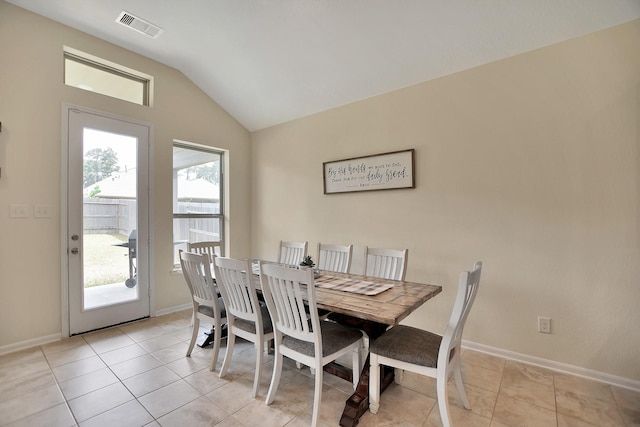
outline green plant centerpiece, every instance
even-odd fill
[[[314,276],[316,279],[320,277],[320,273],[319,269],[315,269],[315,264],[311,256],[307,255],[303,259],[299,264],[300,268],[309,268],[313,270]]]
[[[299,265],[303,267],[307,267],[311,268],[315,267],[315,264],[311,256],[308,255],[303,258]]]

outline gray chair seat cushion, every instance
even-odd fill
[[[346,347],[362,338],[362,332],[357,329],[344,326],[333,322],[320,321],[321,329],[323,353],[323,357]],[[288,336],[283,336],[283,345],[297,352],[313,357],[315,356],[314,347],[313,343],[299,340]]]
[[[213,309],[211,306],[203,305],[198,306],[198,311],[203,314],[210,317],[215,317]],[[221,313],[221,317],[224,318],[226,317],[226,310],[222,298],[218,298],[218,305]]]
[[[393,327],[370,344],[370,352],[385,357],[427,367],[437,368],[437,364],[438,354],[442,338],[441,336],[424,330],[402,325],[398,325]]]
[[[268,334],[273,332],[273,327],[271,319],[268,310],[266,306],[260,305],[263,323],[263,334]],[[256,335],[256,329],[255,322],[248,321],[243,319],[236,318],[234,321],[234,325],[240,329],[248,332]]]

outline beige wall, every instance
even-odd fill
[[[479,295],[463,337],[476,343],[640,381],[640,289],[638,263],[640,253],[639,214],[639,143],[640,20],[617,27],[253,133],[252,238],[254,256],[274,258],[279,240],[309,240],[314,255],[317,241],[409,249],[408,280],[443,284],[444,292],[421,307],[406,322],[442,332],[454,300],[459,272],[481,259],[485,263]],[[416,189],[323,195],[321,162],[410,148],[416,148]],[[551,316],[553,332],[550,336],[536,332],[537,316]]]
[[[3,126],[0,135],[0,274],[0,347],[59,333],[61,329],[61,217],[61,110],[64,102],[153,123],[155,134],[152,144],[153,200],[152,245],[156,292],[155,307],[160,310],[187,303],[189,298],[181,275],[172,275],[172,142],[174,138],[229,150],[230,172],[228,177],[230,202],[229,225],[232,239],[229,253],[233,256],[250,255],[250,179],[250,133],[240,125],[178,71],[21,9],[0,1],[0,117]],[[153,107],[144,107],[66,86],[63,82],[63,44],[154,76],[155,86]],[[27,204],[47,204],[53,207],[53,217],[45,219],[14,219],[8,217],[9,205],[14,203]]]

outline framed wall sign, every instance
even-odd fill
[[[397,189],[404,188],[415,188],[414,167],[414,148],[409,150],[399,151],[328,162],[323,162],[324,188],[324,194],[364,191]]]

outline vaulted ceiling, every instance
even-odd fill
[[[640,1],[634,0],[316,0],[6,0],[14,4],[178,69],[249,130],[253,131],[539,48],[640,18]],[[134,31],[116,21],[123,10],[164,30],[156,38]]]

